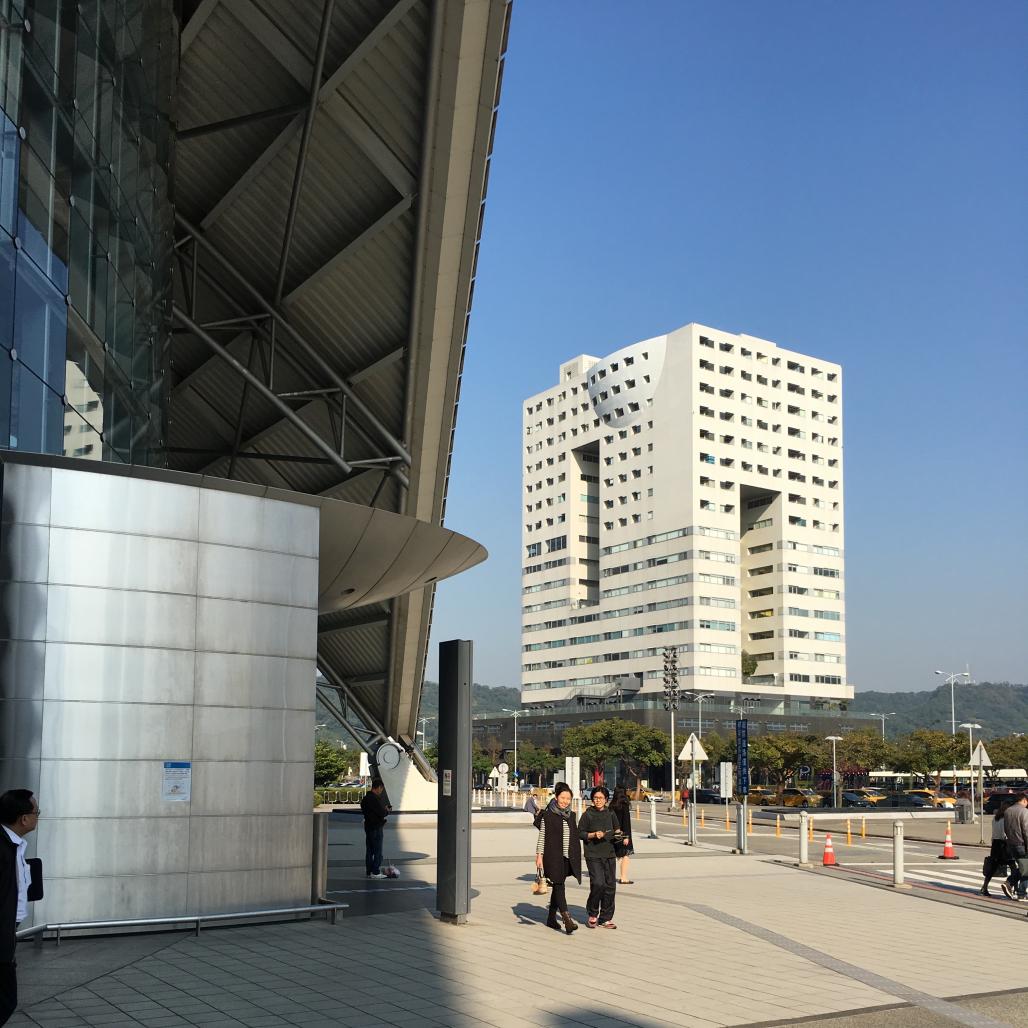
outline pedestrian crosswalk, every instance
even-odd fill
[[[904,870],[906,880],[911,884],[918,884],[951,890],[966,894],[978,894],[983,884],[983,879],[980,867],[969,864],[942,863],[934,864],[926,863],[907,863]],[[892,872],[891,865],[863,865],[877,877],[892,880]],[[1009,902],[1003,894],[1000,887],[1003,878],[994,878],[990,884],[990,894],[999,899]],[[855,868],[862,865],[851,865]]]

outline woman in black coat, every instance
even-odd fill
[[[579,927],[568,912],[565,884],[567,877],[572,876],[581,884],[581,843],[577,825],[571,809],[572,791],[566,783],[559,783],[555,786],[554,797],[537,819],[536,824],[539,829],[536,858],[536,865],[551,883],[551,891],[547,926],[559,931],[558,913],[569,936]]]

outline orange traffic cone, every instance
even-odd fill
[[[953,845],[951,831],[951,824],[947,821],[943,852],[938,859],[955,860],[959,859],[955,852]]]
[[[830,832],[826,833],[825,846],[823,856],[823,866],[836,866],[836,861]]]

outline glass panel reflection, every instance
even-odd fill
[[[84,0],[33,0],[27,6],[20,0],[0,1],[0,187],[0,445],[84,458],[161,464],[165,416],[173,224],[167,186],[173,139],[167,105],[173,89],[176,26],[172,0]],[[20,31],[25,16],[32,21],[32,32]]]

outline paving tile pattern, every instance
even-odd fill
[[[335,927],[321,921],[206,931],[201,936],[147,937],[133,954],[125,941],[77,940],[24,959],[20,970],[27,1004],[9,1023],[20,1028],[78,1028],[91,1025],[162,1026],[410,1028],[530,1028],[604,1028],[776,1024],[848,1011],[879,1010],[896,1025],[920,1024],[917,1006],[896,1010],[897,993],[888,983],[903,983],[912,995],[951,997],[1011,988],[1009,971],[1028,962],[1028,925],[786,868],[766,861],[695,851],[681,856],[657,854],[632,868],[638,883],[618,891],[617,932],[582,929],[570,938],[544,927],[541,903],[530,895],[526,861],[476,863],[471,924],[444,926],[424,909],[342,919]],[[1003,954],[1003,960],[945,960],[939,956],[950,946],[953,952]],[[585,887],[568,891],[573,910],[584,923]],[[68,970],[66,988],[54,984],[62,966]],[[795,953],[769,937],[798,942]],[[973,1006],[957,1004],[965,1025]],[[832,959],[814,961],[811,950]]]

